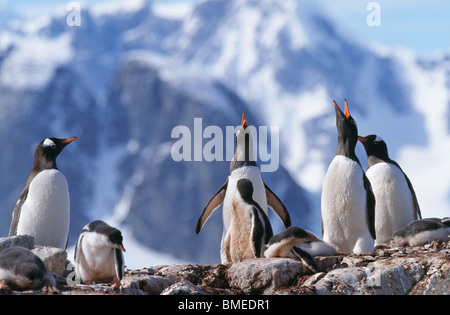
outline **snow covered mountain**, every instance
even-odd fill
[[[0,236],[8,233],[11,212],[31,167],[33,150],[39,141],[48,136],[64,137],[75,135],[80,137],[58,157],[58,166],[67,176],[71,190],[72,218],[69,243],[74,244],[82,227],[91,220],[101,218],[126,231],[124,243],[140,253],[126,253],[131,257],[143,257],[145,248],[168,254],[162,261],[218,262],[222,220],[220,211],[214,214],[199,235],[195,235],[195,224],[204,206],[225,180],[229,170],[229,162],[208,161],[176,162],[171,157],[173,127],[183,125],[194,131],[194,118],[201,118],[204,126],[237,126],[244,110],[250,125],[259,126],[278,126],[280,131],[280,166],[276,172],[263,173],[264,180],[283,201],[291,214],[293,223],[320,234],[320,195],[323,177],[336,149],[336,134],[332,99],[341,104],[346,97],[361,134],[377,133],[386,140],[392,157],[402,165],[414,184],[424,216],[449,216],[450,172],[446,172],[450,163],[445,157],[450,148],[449,84],[450,64],[446,56],[423,61],[406,51],[391,51],[365,47],[341,33],[320,7],[291,0],[208,0],[189,7],[169,7],[146,1],[134,1],[81,9],[81,27],[67,26],[65,8],[58,9],[50,16],[23,25],[4,28],[0,32],[0,141],[2,145],[0,193]],[[366,153],[359,144],[357,153],[364,166]],[[281,228],[279,219],[270,217],[276,229]],[[150,257],[143,265],[154,265]]]

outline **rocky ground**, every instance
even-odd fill
[[[65,260],[64,251],[50,248],[36,248],[32,250],[41,257],[52,272],[58,275],[58,288],[61,295],[330,295],[450,295],[450,242],[441,242],[435,241],[420,247],[401,247],[376,249],[372,254],[364,255],[315,257],[321,272],[314,274],[299,261],[285,258],[265,258],[248,260],[227,264],[203,265],[179,265],[146,267],[138,270],[126,270],[122,283],[123,290],[113,289],[108,284],[82,285],[74,283],[73,273]],[[42,294],[38,291],[28,291],[20,292],[14,291],[13,294]]]

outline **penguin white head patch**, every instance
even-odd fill
[[[380,142],[383,142],[383,139],[379,136],[377,135],[374,141],[375,145],[376,144]]]
[[[43,145],[45,147],[56,147],[56,144],[50,139],[48,138],[44,140]]]

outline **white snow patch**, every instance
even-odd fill
[[[117,0],[115,1],[102,2],[94,5],[90,8],[90,12],[93,16],[97,17],[105,15],[113,15],[130,13],[135,12],[141,9],[146,5],[147,1],[145,0]],[[84,8],[85,4],[81,4],[81,7]]]
[[[184,18],[192,12],[193,8],[193,3],[189,2],[183,2],[167,3],[160,1],[158,1],[153,3],[152,9],[155,14],[163,18],[168,19],[180,20]]]
[[[38,88],[47,86],[48,82],[52,77],[57,67],[69,61],[73,58],[73,52],[71,46],[71,37],[68,33],[55,38],[50,38],[34,36],[25,37],[15,43],[17,45],[14,53],[9,55],[3,62],[0,74],[0,84],[14,89],[21,88]]]

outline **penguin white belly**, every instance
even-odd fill
[[[20,235],[24,234],[34,236],[36,245],[59,247],[64,249],[66,246],[70,222],[70,203],[68,185],[66,178],[59,170],[53,169],[42,171],[36,175],[30,184],[28,194],[24,203],[23,203],[17,228],[17,234]]]
[[[399,229],[415,219],[414,213],[415,213],[413,198],[410,190],[404,175],[398,167],[389,163],[377,163],[368,169],[366,175],[370,181],[375,197],[376,203],[375,214],[376,244],[382,244],[395,232]]]
[[[223,231],[221,245],[221,259],[222,263],[227,262],[225,251],[225,246],[224,241],[231,222],[231,211],[234,197],[235,197],[237,182],[241,179],[245,178],[251,181],[254,189],[253,196],[253,200],[258,203],[263,211],[268,214],[266,191],[261,176],[259,168],[254,166],[244,166],[232,171],[228,179],[228,183],[226,192],[223,203],[223,209],[222,213],[224,226]]]
[[[93,281],[98,283],[103,282],[109,282],[116,273],[115,264],[115,249],[111,247],[103,245],[105,241],[99,238],[103,237],[92,233],[85,233],[81,242],[80,256],[75,268],[77,275],[84,281]]]
[[[374,245],[374,241],[368,229],[366,191],[364,187],[363,176],[363,171],[359,164],[351,159],[341,155],[336,155],[330,165],[324,179],[321,201],[321,209],[322,221],[324,233],[323,237],[324,241],[335,245],[339,251],[346,253],[354,253],[358,254],[373,251]]]

